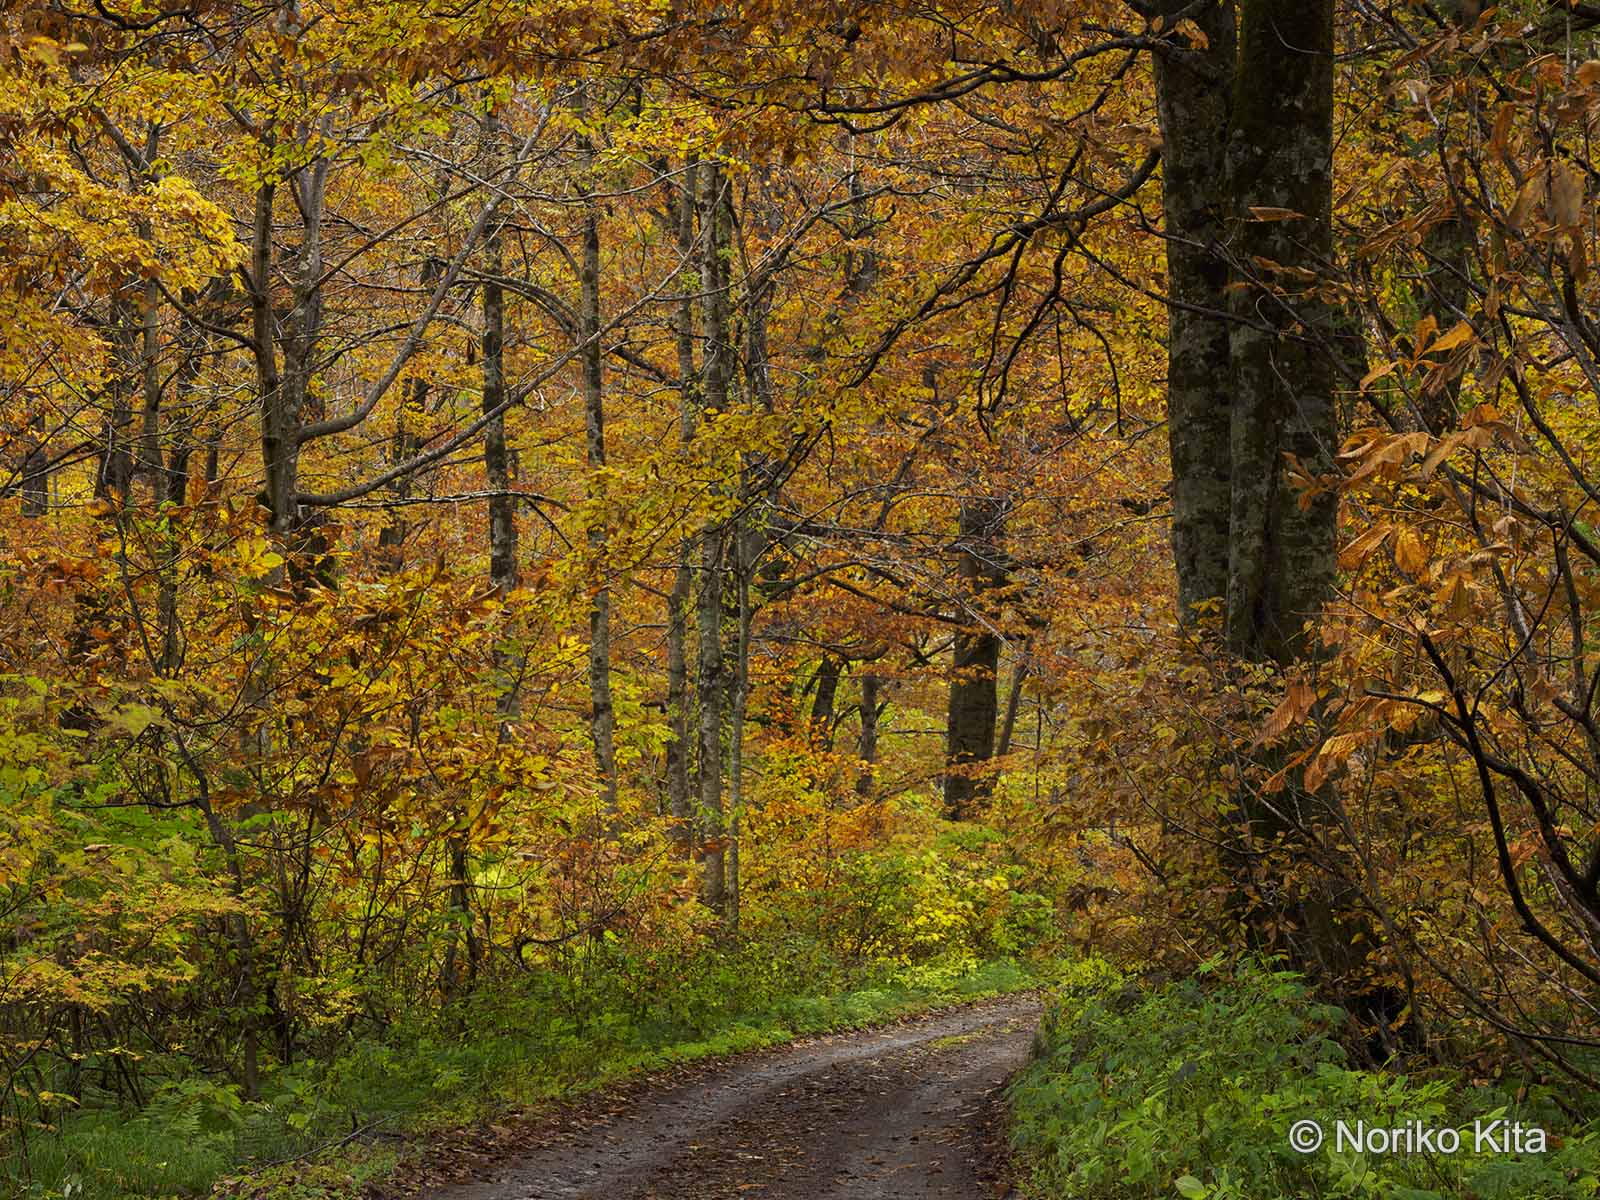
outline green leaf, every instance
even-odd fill
[[[1185,1200],[1203,1200],[1209,1193],[1210,1189],[1194,1176],[1186,1174],[1179,1177],[1175,1182],[1176,1189]]]

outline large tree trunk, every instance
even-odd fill
[[[874,768],[878,759],[879,737],[879,723],[885,703],[879,699],[882,688],[881,679],[876,673],[868,672],[859,675],[860,703],[860,724],[857,748],[857,756],[862,765],[857,777],[855,788],[857,795],[864,800],[872,797],[875,791]]]
[[[815,744],[831,749],[833,740],[837,695],[843,667],[842,661],[831,654],[825,654],[813,678],[814,691],[808,725],[810,739]]]
[[[1287,662],[1309,648],[1301,632],[1330,594],[1334,570],[1336,497],[1326,491],[1306,504],[1288,478],[1285,455],[1292,455],[1312,477],[1331,472],[1338,434],[1334,392],[1336,348],[1342,340],[1336,315],[1302,273],[1323,277],[1331,261],[1333,0],[1245,0],[1241,7],[1240,49],[1229,151],[1236,219],[1235,259],[1256,278],[1233,291],[1231,461],[1233,478],[1226,636],[1233,651],[1246,657]],[[1302,215],[1285,219],[1258,219],[1251,210],[1284,210]]]
[[[1195,604],[1227,594],[1230,497],[1230,374],[1229,323],[1225,312],[1229,269],[1223,252],[1228,192],[1226,149],[1236,44],[1233,3],[1193,6],[1185,0],[1163,0],[1159,10],[1170,19],[1191,14],[1207,41],[1205,48],[1170,49],[1155,56],[1156,97],[1163,142],[1164,201],[1168,290],[1168,428],[1173,477],[1172,538],[1178,585],[1179,618],[1188,621]]]
[[[1316,293],[1331,266],[1334,0],[1242,0],[1239,56],[1229,153],[1236,221],[1235,250],[1246,285],[1234,288],[1232,346],[1234,405],[1230,441],[1233,473],[1227,628],[1229,649],[1243,658],[1285,664],[1316,654],[1316,643],[1303,632],[1331,595],[1335,569],[1337,499],[1328,492],[1305,499],[1289,477],[1290,460],[1313,478],[1331,472],[1339,434],[1335,390],[1339,356],[1349,352],[1347,320]],[[1307,791],[1293,771],[1278,794],[1249,793],[1242,798],[1249,843],[1245,873],[1266,867],[1270,876],[1257,882],[1266,910],[1255,915],[1269,945],[1287,949],[1294,963],[1335,991],[1354,981],[1368,952],[1368,931],[1335,864],[1342,837],[1336,796],[1327,789]],[[1263,754],[1262,768],[1277,771],[1286,752],[1279,748]]]
[[[944,816],[951,820],[964,820],[992,791],[992,782],[985,770],[994,756],[997,719],[997,681],[1002,640],[980,616],[987,592],[1005,582],[1003,543],[1008,506],[993,497],[976,497],[962,501],[959,514],[959,570],[964,602],[974,611],[957,631],[954,646],[946,732],[946,773],[943,783]]]

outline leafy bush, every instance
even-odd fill
[[[1285,1197],[1364,1197],[1421,1200],[1458,1196],[1523,1198],[1595,1196],[1600,1130],[1559,1131],[1566,1123],[1547,1095],[1535,1090],[1520,1105],[1499,1090],[1469,1087],[1455,1075],[1441,1072],[1424,1077],[1353,1069],[1332,1034],[1345,1020],[1340,1010],[1315,1003],[1298,976],[1247,963],[1225,971],[1209,963],[1195,978],[1146,991],[1103,969],[1070,978],[1041,1027],[1034,1060],[1013,1085],[1016,1143],[1033,1196],[1052,1199],[1137,1200],[1181,1196],[1188,1200],[1281,1200]],[[1393,1128],[1411,1121],[1466,1130],[1458,1153],[1369,1154],[1334,1148],[1334,1122]],[[1500,1117],[1551,1131],[1550,1148],[1543,1154],[1508,1155],[1474,1151],[1471,1122]],[[1328,1133],[1323,1147],[1306,1155],[1290,1148],[1287,1131],[1301,1119],[1316,1119]]]

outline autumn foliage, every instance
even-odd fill
[[[1351,1046],[1593,1081],[1600,933],[1596,612],[1600,596],[1594,132],[1600,69],[1583,6],[1334,6],[1328,213],[1251,201],[1272,170],[1232,146],[1230,196],[1172,203],[1205,175],[1159,93],[1232,50],[1234,5],[969,3],[916,12],[869,5],[110,1],[14,4],[0,15],[0,1129],[18,1164],[88,1111],[134,1111],[205,1079],[251,1120],[276,1081],[424,1028],[457,1032],[494,997],[577,1027],[599,1011],[671,1015],[905,972],[1087,945],[1136,970],[1186,971],[1224,947],[1286,953],[1348,1011]],[[1271,533],[1305,540],[1306,579],[1267,578],[1241,600],[1239,569],[1184,551],[1198,452],[1184,441],[1209,378],[1177,313],[1217,322],[1239,386],[1278,387],[1280,441],[1234,446],[1234,558],[1247,484]],[[1309,417],[1311,378],[1326,379],[1328,440]],[[1263,385],[1263,364],[1293,361],[1307,377]],[[1184,245],[1211,256],[1182,279]]]

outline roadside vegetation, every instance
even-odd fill
[[[1018,1171],[1025,1195],[1045,1200],[1281,1200],[1286,1197],[1370,1197],[1374,1200],[1547,1200],[1594,1196],[1600,1185],[1600,1127],[1593,1100],[1516,1067],[1486,1065],[1488,1078],[1446,1063],[1413,1061],[1382,1068],[1364,1064],[1347,1043],[1348,1013],[1318,1001],[1302,978],[1248,959],[1208,961],[1181,981],[1151,984],[1094,959],[1073,965],[1041,1025],[1034,1058],[1011,1086]],[[1308,1152],[1291,1145],[1290,1129],[1306,1120],[1317,1121],[1323,1142]],[[1548,1149],[1519,1153],[1514,1126],[1549,1131]],[[1423,1144],[1420,1131],[1456,1130],[1459,1151]],[[1370,1141],[1364,1127],[1398,1131],[1410,1141]],[[1340,1145],[1337,1122],[1350,1130]]]

